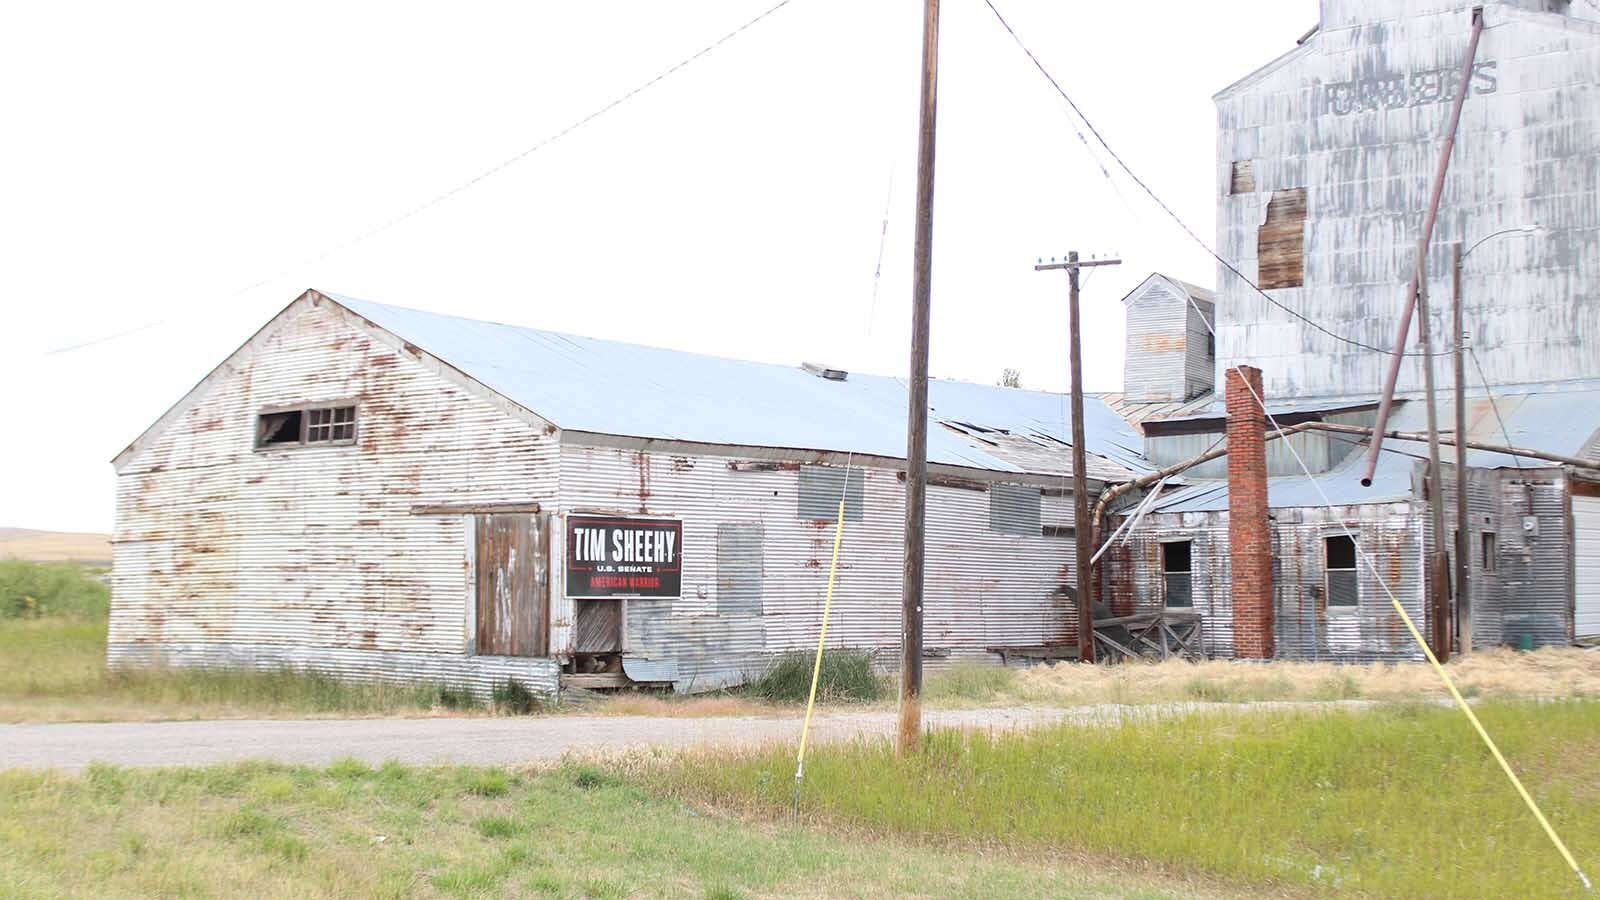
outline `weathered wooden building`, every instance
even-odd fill
[[[742,681],[776,655],[816,641],[838,503],[845,499],[845,538],[829,643],[874,651],[899,646],[905,387],[895,378],[745,362],[563,335],[379,305],[310,291],[295,300],[117,457],[118,489],[109,662],[116,667],[148,664],[310,668],[358,678],[435,680],[483,690],[508,678],[550,693],[562,680],[707,689]],[[1068,406],[1060,395],[935,380],[932,386],[926,632],[930,666],[955,658],[998,658],[991,650],[1073,639],[1075,619],[1056,591],[1074,580]],[[1135,435],[1109,408],[1091,399],[1085,411],[1092,486],[1144,472]]]

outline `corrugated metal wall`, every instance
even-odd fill
[[[1128,298],[1126,313],[1126,354],[1123,392],[1127,400],[1136,402],[1181,401],[1191,396],[1187,374],[1188,337],[1190,332],[1187,301],[1158,277],[1142,292]]]
[[[1575,560],[1575,637],[1600,636],[1600,497],[1574,495],[1572,501]]]
[[[1469,562],[1474,647],[1514,645],[1526,634],[1535,646],[1564,645],[1571,641],[1573,622],[1574,568],[1572,523],[1566,478],[1558,468],[1531,468],[1521,469],[1468,469]],[[1445,466],[1445,495],[1447,523],[1453,540],[1455,491],[1454,466]],[[1496,553],[1492,569],[1485,567],[1483,533],[1495,534]]]
[[[114,665],[150,662],[311,666],[354,676],[398,677],[397,673],[475,684],[495,672],[515,671],[553,687],[554,664],[468,657],[469,539],[462,516],[413,516],[413,504],[534,501],[555,504],[558,442],[554,434],[507,415],[500,406],[447,380],[411,354],[377,340],[326,306],[306,303],[242,357],[238,369],[221,369],[196,401],[119,469],[108,660]],[[263,407],[349,400],[358,404],[358,441],[355,445],[253,450],[255,417]]]
[[[1503,470],[1498,469],[1501,523],[1499,535],[1498,594],[1501,599],[1502,641],[1516,646],[1525,634],[1534,646],[1570,644],[1572,630],[1572,571],[1570,521],[1565,481],[1559,470]]]
[[[1385,583],[1420,626],[1423,621],[1423,537],[1426,517],[1417,504],[1394,503],[1344,507],[1273,509],[1275,636],[1278,658],[1353,661],[1422,659],[1383,589]],[[1232,657],[1231,572],[1226,512],[1149,513],[1129,541],[1108,554],[1107,580],[1115,602],[1140,613],[1160,610],[1165,604],[1161,573],[1161,542],[1192,539],[1192,595],[1195,610],[1204,616],[1207,652],[1220,657]],[[1359,604],[1353,611],[1327,613],[1322,540],[1343,532],[1344,526],[1355,531],[1358,544],[1381,566],[1377,574],[1363,563],[1359,577]]]
[[[797,453],[794,461],[732,470],[729,457],[677,454],[617,448],[568,446],[562,450],[562,513],[605,511],[675,517],[684,520],[683,598],[676,600],[626,600],[626,648],[631,657],[675,664],[679,690],[708,689],[745,680],[766,665],[772,654],[814,646],[825,593],[835,523],[830,519],[802,517],[799,499],[800,463],[817,461],[816,456]],[[1030,645],[1073,638],[1070,611],[1053,597],[1056,589],[1073,581],[1071,537],[1016,536],[991,530],[988,491],[934,485],[929,491],[927,594],[924,642],[932,669],[957,658],[993,659],[987,647]],[[899,642],[904,487],[894,470],[856,467],[850,477],[862,484],[863,519],[846,523],[828,645],[873,649],[885,665],[893,663]],[[744,604],[719,603],[718,528],[735,524],[760,525],[762,562],[760,613],[730,614]],[[1070,496],[1043,497],[1045,525],[1070,525]],[[556,635],[571,612],[568,601],[552,599]]]
[[[1318,431],[1307,431],[1266,442],[1266,457],[1269,476],[1298,476],[1304,474],[1295,452],[1313,474],[1330,471],[1348,459],[1359,446],[1361,438]],[[1158,468],[1189,460],[1210,450],[1224,435],[1220,424],[1215,432],[1178,435],[1146,436],[1144,441],[1145,457]],[[1220,457],[1185,471],[1184,476],[1191,479],[1226,479],[1228,459]],[[1322,417],[1326,422],[1372,427],[1375,415],[1372,410],[1330,414]]]
[[[1332,0],[1324,5],[1323,29],[1297,50],[1218,95],[1217,153],[1218,253],[1250,277],[1256,275],[1259,229],[1274,191],[1306,188],[1305,286],[1274,291],[1273,298],[1339,334],[1372,346],[1389,347],[1415,259],[1415,247],[1455,79],[1463,62],[1474,5],[1485,5],[1487,25],[1444,192],[1431,263],[1432,296],[1450,297],[1449,241],[1472,242],[1508,227],[1542,226],[1539,236],[1504,236],[1481,246],[1466,262],[1463,285],[1468,327],[1491,384],[1530,383],[1600,375],[1600,342],[1583,337],[1600,333],[1600,303],[1593,302],[1600,272],[1600,193],[1593,189],[1600,146],[1600,37],[1589,27],[1570,27],[1563,18],[1463,0]],[[1344,396],[1378,392],[1384,369],[1370,352],[1315,333],[1218,267],[1218,371],[1243,362],[1261,367],[1268,397]],[[1232,162],[1251,160],[1254,192],[1232,194]],[[1401,391],[1421,389],[1421,365],[1413,360],[1401,369]],[[1449,303],[1439,303],[1434,334],[1448,333]],[[1448,379],[1449,359],[1439,360],[1440,376]]]

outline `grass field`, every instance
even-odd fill
[[[1433,706],[1393,705],[1358,711],[1198,715],[1109,727],[1062,726],[1023,735],[935,733],[918,756],[899,760],[883,741],[816,747],[807,762],[803,807],[815,823],[866,834],[1045,853],[1054,849],[1144,860],[1179,872],[1197,872],[1254,887],[1393,897],[1582,897],[1575,880],[1458,711]],[[1483,703],[1480,714],[1576,855],[1600,870],[1600,702]],[[794,763],[788,748],[760,752],[700,752],[659,767],[639,766],[637,777],[676,798],[775,822],[784,820],[791,805]]]
[[[259,765],[154,772],[98,768],[74,777],[0,772],[0,896],[375,897],[689,897],[693,898],[937,896],[983,898],[1240,896],[1201,879],[1164,876],[1140,868],[1090,864],[1056,853],[1016,855],[999,848],[949,848],[839,834],[824,828],[752,823],[649,794],[597,769],[573,765],[545,774],[478,769],[420,769],[347,763],[320,770]]]
[[[79,562],[109,565],[112,557],[110,535],[101,533],[52,532],[10,527],[0,527],[0,559],[12,558],[44,562]]]

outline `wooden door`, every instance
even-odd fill
[[[541,516],[530,514],[487,514],[475,516],[476,650],[478,655],[548,656],[548,555],[547,525]]]

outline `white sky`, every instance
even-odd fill
[[[4,273],[0,366],[8,427],[0,441],[0,526],[110,531],[114,514],[112,456],[306,286],[399,305],[788,365],[811,359],[863,372],[904,373],[907,364],[921,0],[799,0],[599,119],[431,209],[353,246],[347,242],[539,142],[769,7],[774,0],[414,5],[410,4],[11,4],[0,19],[0,273]],[[1062,103],[979,0],[943,0],[931,365],[934,376],[991,382],[1012,366],[1029,388],[1066,388],[1065,275],[1032,271],[1037,256],[1120,253],[1127,264],[1092,275],[1085,289],[1086,383],[1091,390],[1117,390],[1122,378],[1122,295],[1154,270],[1210,286],[1215,266],[1127,180],[1109,183],[1074,132]],[[996,0],[996,5],[1128,161],[1202,237],[1213,235],[1215,115],[1210,95],[1285,51],[1317,18],[1317,0],[1086,2]],[[891,177],[893,185],[884,269],[874,304],[873,273]],[[46,352],[155,322],[160,325],[67,353]]]

